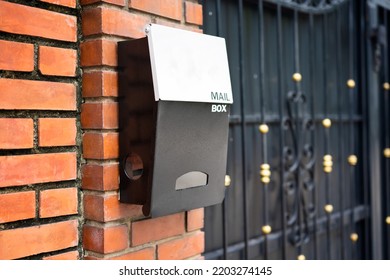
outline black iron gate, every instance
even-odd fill
[[[312,0],[263,0],[203,0],[205,33],[226,37],[234,98],[230,119],[230,135],[226,185],[226,198],[223,204],[207,208],[205,213],[206,259],[373,259],[389,258],[390,214],[389,159],[390,155],[389,124],[389,65],[387,28],[389,19],[390,1]]]

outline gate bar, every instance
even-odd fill
[[[381,191],[382,182],[380,166],[381,156],[380,131],[378,121],[380,118],[380,113],[377,109],[380,104],[378,91],[379,87],[378,73],[372,67],[374,62],[372,41],[370,37],[366,35],[367,57],[368,57],[367,64],[369,70],[368,75],[368,85],[366,91],[369,91],[371,94],[365,96],[366,100],[365,100],[367,116],[367,122],[365,123],[367,126],[366,135],[368,136],[366,148],[368,153],[367,155],[369,160],[367,174],[369,176],[371,215],[371,234],[372,256],[373,259],[382,259],[383,255],[383,229]],[[369,30],[372,30],[378,27],[378,6],[372,2],[367,2],[366,4],[369,9]]]
[[[245,246],[244,253],[244,258],[249,260],[249,255],[248,242],[249,238],[248,233],[248,220],[247,197],[247,187],[246,183],[247,177],[246,170],[247,161],[245,145],[246,143],[246,131],[245,108],[245,103],[244,68],[243,45],[243,0],[238,0],[238,22],[239,44],[239,63],[240,85],[240,95],[242,124],[241,129],[241,135],[242,139],[241,143],[242,153],[242,173],[243,179],[242,183],[243,191],[243,203],[244,225],[244,242]]]
[[[283,57],[282,48],[283,44],[282,33],[282,16],[281,5],[278,0],[277,9],[277,42],[278,64],[277,68],[278,78],[278,90],[279,108],[279,112],[280,120],[283,120],[283,100],[285,100],[283,83],[284,79],[283,74]],[[286,217],[285,213],[286,209],[286,200],[284,186],[284,176],[283,172],[285,163],[285,160],[283,155],[284,139],[284,132],[283,123],[284,122],[280,121],[279,126],[280,137],[279,146],[280,153],[279,176],[281,190],[282,210],[282,231],[283,259],[287,259],[287,232]]]
[[[313,129],[311,133],[311,143],[313,148],[315,143],[315,121],[314,123],[315,116],[314,95],[315,89],[315,85],[314,81],[315,77],[314,70],[315,68],[314,63],[315,53],[314,42],[315,38],[314,27],[314,17],[313,13],[309,13],[309,50],[310,56],[309,54],[310,60],[309,64],[310,86],[311,95],[310,104],[311,119],[313,122]],[[315,234],[317,230],[317,225],[318,213],[315,213],[314,217],[314,221],[313,230],[314,230],[313,239],[314,244],[313,248],[314,252],[314,258],[318,260],[318,253],[317,234]],[[317,204],[318,190],[318,186],[314,180],[313,181],[314,186],[314,190],[312,193],[312,200],[315,208]],[[315,169],[313,166],[313,178],[315,177]],[[312,158],[315,159],[315,153]],[[313,151],[314,154],[314,147]]]
[[[272,231],[272,227],[269,224],[268,189],[268,185],[270,180],[270,176],[263,176],[262,172],[267,172],[261,168],[268,164],[267,142],[268,134],[269,127],[265,122],[265,109],[264,98],[265,86],[264,88],[265,81],[264,72],[265,74],[264,49],[264,23],[263,4],[263,0],[258,0],[258,19],[259,53],[260,51],[259,60],[259,71],[260,109],[260,114],[261,124],[259,127],[260,132],[262,135],[262,143],[261,148],[263,156],[263,162],[260,168],[260,176],[262,183],[260,184],[263,190],[263,224],[262,231],[264,235],[264,259],[267,260],[268,258],[268,240],[267,235]]]
[[[384,24],[386,32],[386,44],[384,47],[384,54],[383,58],[384,62],[384,80],[382,86],[382,90],[384,97],[384,138],[385,138],[384,142],[385,146],[384,149],[390,148],[389,131],[389,96],[390,92],[389,83],[390,83],[389,79],[388,66],[389,61],[388,54],[388,25],[388,11],[385,9],[383,9]],[[390,242],[388,241],[389,235],[389,231],[390,221],[388,221],[390,214],[390,205],[389,207],[390,197],[389,185],[390,179],[390,172],[389,157],[387,154],[386,150],[383,150],[384,160],[384,174],[385,172],[384,193],[386,198],[385,209],[385,240],[386,248],[385,257],[389,258],[390,248]]]
[[[369,86],[367,80],[368,72],[367,68],[369,64],[367,60],[367,45],[366,36],[359,36],[360,40],[357,43],[357,47],[360,51],[357,61],[357,68],[361,93],[360,95],[362,115],[364,118],[364,123],[361,124],[363,137],[363,141],[362,158],[369,158],[368,141],[369,141],[368,132],[368,124],[367,120],[368,112],[367,107],[365,104],[365,97],[367,94]],[[362,162],[363,168],[363,176],[364,180],[363,185],[363,197],[364,205],[370,205],[370,190],[369,186],[370,182],[369,175],[369,161]],[[371,243],[371,236],[370,219],[368,216],[364,221],[364,234],[365,254],[366,259],[370,259],[372,254]],[[360,25],[357,24],[358,29],[358,34],[367,34],[367,19],[365,20],[359,20]],[[361,0],[357,6],[358,10],[357,12],[360,17],[367,15],[366,7],[366,3]]]
[[[257,114],[249,114],[245,116],[246,124],[261,124],[261,117]],[[337,119],[339,115],[335,114],[328,114],[327,117],[335,121],[335,122],[348,123],[350,120],[348,115],[346,114],[342,114],[340,120]],[[268,114],[270,115],[265,116],[265,122],[271,124],[278,123],[282,121],[277,114],[271,115],[273,114]],[[240,115],[230,115],[229,120],[229,124],[232,125],[237,125],[241,124],[242,119]],[[317,123],[321,123],[325,117],[323,114],[318,114],[313,117],[313,122]],[[358,115],[354,114],[356,115],[353,115],[353,122],[362,122],[363,120],[362,116]],[[305,118],[309,115],[304,115]]]
[[[353,79],[355,77],[354,64],[354,51],[353,47],[354,35],[354,22],[353,1],[349,1],[349,35],[348,39],[349,59],[349,79]],[[353,155],[356,148],[355,141],[355,134],[354,125],[352,121],[352,117],[354,109],[354,95],[356,95],[357,91],[354,86],[348,84],[349,90],[348,89],[349,100],[349,118],[350,120],[348,125],[349,127],[349,155]],[[354,166],[350,164],[349,168],[350,186],[350,207],[353,208],[357,204],[356,193],[355,189],[356,185]],[[356,244],[357,240],[356,225],[352,222],[353,218],[351,215],[351,227],[350,238],[349,242],[351,245],[351,259],[355,259],[357,247]]]
[[[336,55],[336,73],[337,95],[338,117],[338,131],[339,139],[342,139],[342,135],[343,129],[341,121],[342,109],[342,102],[341,98],[344,91],[341,86],[342,80],[340,77],[340,73],[341,65],[340,60],[341,56],[340,52],[341,48],[341,27],[340,10],[336,10],[336,46],[337,50]],[[341,259],[345,259],[345,240],[344,217],[344,191],[343,193],[344,180],[342,175],[344,174],[345,166],[343,158],[344,154],[344,141],[340,141],[338,148],[338,156],[340,164],[338,175],[339,202],[340,212],[341,212],[340,225],[341,245],[340,247]]]
[[[227,214],[227,209],[226,205],[227,201],[226,196],[221,206],[222,208],[222,232],[223,252],[223,259],[226,260],[227,258],[228,238]],[[216,21],[217,29],[216,27],[217,32],[216,36],[221,36],[222,23],[221,18],[222,17],[221,12],[221,0],[216,0],[215,5],[216,3]]]
[[[324,46],[323,55],[323,81],[324,89],[323,87],[324,99],[324,113],[327,120],[328,116],[328,106],[327,89],[328,85],[327,74],[327,64],[328,60],[327,45],[327,38],[328,34],[327,29],[328,22],[327,18],[327,14],[324,14],[322,20],[323,45]],[[326,237],[327,241],[326,250],[328,259],[331,259],[331,221],[330,216],[333,211],[333,207],[330,203],[330,194],[329,177],[330,175],[328,171],[325,174],[325,198],[326,204],[324,207],[326,213],[327,219],[327,232]],[[329,154],[329,137],[330,123],[328,123],[326,127],[324,124],[325,134],[325,155],[329,157],[327,160],[331,162],[332,161]],[[325,161],[325,156],[324,157],[324,163]],[[324,170],[325,172],[325,165]]]

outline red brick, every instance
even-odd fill
[[[26,219],[35,218],[35,211],[36,207],[35,198],[35,191],[28,191],[26,192],[18,192],[14,193],[0,194],[0,223],[4,223]]]
[[[177,20],[181,20],[182,2],[181,0],[129,0],[129,7],[135,9],[162,16]]]
[[[179,239],[174,240],[161,244],[157,246],[158,259],[163,260],[179,260],[188,258],[203,253],[204,249],[204,234],[205,233],[201,232],[196,233],[196,234]]]
[[[24,119],[0,118],[0,149],[16,149],[33,148],[33,119]]]
[[[12,156],[4,156],[0,157],[0,187],[15,186],[39,183],[52,182],[75,179],[77,174],[77,162],[75,153],[53,153],[51,154],[41,154]]]
[[[70,49],[59,48],[44,46],[39,46],[39,68],[40,72],[44,75],[48,75],[63,76],[74,77],[76,74],[76,70],[77,54],[76,50]]]
[[[202,25],[203,23],[203,16],[202,5],[199,4],[186,1],[185,4],[185,16],[186,22],[198,25]]]
[[[118,133],[93,133],[89,132],[84,134],[83,139],[83,154],[84,158],[91,159],[113,159],[118,158],[119,154],[119,142]]]
[[[43,260],[78,260],[79,256],[79,255],[78,251],[71,251],[69,252],[64,253],[60,254],[57,254],[49,256],[43,258]]]
[[[38,120],[39,134],[39,145],[44,147],[55,146],[71,146],[76,144],[76,137],[77,131],[75,118],[42,118]]]
[[[135,222],[132,223],[132,229],[131,234],[132,246],[135,246],[159,240],[178,235],[185,233],[184,224],[184,213],[179,213],[171,215],[157,218],[153,219],[149,219]]]
[[[88,164],[83,166],[82,171],[82,188],[91,190],[104,191],[117,190],[119,187],[119,164],[113,164]]]
[[[8,2],[4,1],[0,1],[0,31],[2,31],[17,34],[28,35],[52,39],[66,41],[76,42],[77,38],[77,20],[75,16],[62,14],[55,12]]]
[[[120,6],[125,6],[125,0],[81,0],[81,5],[87,5],[97,3],[108,3]]]
[[[97,72],[83,73],[82,85],[83,87],[83,97],[103,97],[101,96],[110,97],[118,97],[118,75],[116,72],[102,71]]]
[[[40,192],[40,210],[39,208],[40,217],[43,218],[53,217],[66,215],[77,214],[78,201],[77,192],[77,188],[66,188],[62,189],[58,189],[44,190]]]
[[[117,66],[117,44],[116,42],[103,39],[93,40],[84,42],[80,44],[81,54],[81,66]]]
[[[92,103],[88,102],[83,104],[81,108],[81,124],[83,128],[96,129],[113,129],[118,128],[118,103],[114,102],[96,102]]]
[[[124,218],[142,217],[142,206],[138,205],[130,204],[120,203],[117,195],[104,195],[84,194],[84,215],[86,219],[102,222],[112,221]]]
[[[120,10],[112,9],[104,7],[94,8],[83,11],[82,16],[82,25],[83,35],[85,36],[101,34],[122,36],[129,38],[138,38],[146,36],[144,30],[146,24],[150,23],[150,18]]]
[[[154,260],[155,258],[155,249],[153,248],[146,248],[138,251],[132,252],[131,252],[118,256],[110,258],[108,259],[113,260]]]
[[[71,221],[68,221],[30,227],[13,229],[0,231],[0,255],[0,259],[14,259],[33,255],[41,253],[59,250],[75,246],[78,244],[78,223],[75,219]]]
[[[88,225],[85,225],[83,231],[83,245],[84,249],[104,254],[111,253],[124,250],[128,247],[128,226],[124,225],[102,228]]]
[[[76,110],[76,89],[74,84],[40,81],[10,79],[0,79],[0,86],[1,90],[0,101],[0,109],[11,110]]]
[[[75,8],[76,6],[76,0],[40,0],[40,1],[53,4],[57,5],[64,6],[72,8]]]
[[[1,54],[0,59],[0,69],[2,70],[19,71],[23,71],[28,72],[34,70],[34,46],[31,44],[0,40],[0,50]]]
[[[204,210],[203,208],[199,208],[199,209],[192,210],[187,212],[187,231],[192,231],[200,229],[204,227]]]

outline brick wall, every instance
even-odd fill
[[[118,153],[117,54],[117,41],[143,37],[145,24],[152,22],[201,32],[202,18],[202,7],[194,0],[35,0],[29,1],[9,0],[0,2],[0,259],[177,259],[200,258],[204,249],[203,218],[203,209],[152,219],[143,218],[140,206],[123,204],[118,201]]]
[[[81,243],[80,190],[80,176],[78,172],[81,160],[78,104],[81,102],[80,83],[81,77],[78,65],[78,26],[76,0],[46,0],[44,1],[0,1],[0,259],[32,258],[37,259],[77,259],[82,256]]]
[[[118,203],[119,174],[118,167],[118,146],[117,61],[117,42],[123,40],[144,37],[144,27],[150,22],[201,32],[202,16],[202,7],[195,1],[171,0],[81,0],[82,8],[82,24],[83,40],[81,44],[81,64],[83,71],[82,87],[83,103],[81,107],[81,123],[83,131],[83,155],[85,162],[82,168],[82,182],[85,223],[83,227],[83,244],[86,259],[178,259],[199,258],[204,249],[204,233],[200,230],[203,226],[203,209],[194,210],[187,213],[180,213],[155,219],[144,219],[140,206]]]

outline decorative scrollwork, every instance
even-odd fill
[[[308,131],[314,130],[314,125],[312,119],[303,114],[306,110],[306,96],[301,91],[290,91],[287,95],[287,117],[284,121],[284,128],[289,131],[291,144],[284,147],[284,191],[286,195],[286,217],[288,226],[293,229],[289,237],[289,242],[295,246],[300,246],[309,241],[309,224],[315,215],[315,206],[313,201],[315,184],[314,183],[314,167],[315,161],[314,154],[314,150],[311,144],[307,143]]]
[[[303,12],[308,12],[321,13],[325,12],[329,10],[332,10],[339,5],[349,1],[350,0],[268,0],[266,1],[271,2],[276,4],[280,4],[284,6],[297,9]]]

